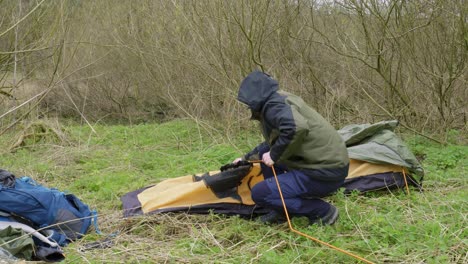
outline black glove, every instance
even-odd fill
[[[225,171],[230,169],[237,168],[243,166],[251,165],[250,161],[242,160],[236,163],[231,163],[221,166],[220,169],[221,171]]]

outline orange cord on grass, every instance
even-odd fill
[[[333,249],[343,253],[354,258],[369,264],[374,264],[374,263],[350,252],[337,247],[325,242],[294,229],[291,223],[290,219],[284,199],[282,193],[276,173],[276,172],[273,165],[272,169],[278,189],[283,206],[284,210],[288,223],[289,227],[291,231],[309,239],[313,241],[326,246]],[[251,161],[251,163],[255,163],[264,162],[260,160],[261,161]]]

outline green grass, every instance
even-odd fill
[[[70,124],[65,127],[66,135],[72,144],[66,145],[40,141],[10,153],[8,149],[15,137],[14,133],[4,136],[0,140],[1,154],[1,166],[18,176],[27,175],[48,186],[70,191],[99,212],[99,223],[104,236],[96,235],[92,229],[83,239],[65,247],[66,263],[121,263],[310,263],[358,263],[355,259],[337,251],[318,244],[289,231],[287,225],[269,226],[235,217],[227,217],[213,214],[205,215],[168,214],[123,219],[120,198],[123,194],[158,182],[164,179],[215,170],[242,154],[261,140],[259,134],[246,132],[235,138],[227,138],[220,132],[214,129],[208,131],[189,120],[177,120],[161,124],[146,124],[130,126],[116,125],[112,126],[100,125],[93,126],[95,133],[89,127]],[[377,263],[464,263],[468,262],[467,249],[467,203],[468,199],[466,167],[468,163],[468,147],[454,144],[442,146],[417,137],[409,137],[407,141],[414,153],[423,159],[422,164],[426,170],[423,193],[411,188],[409,196],[403,191],[345,195],[341,192],[327,199],[340,208],[340,219],[333,227],[307,226],[304,219],[293,219],[293,225],[300,231]],[[87,243],[100,240],[110,234],[115,234],[111,248],[79,251]]]

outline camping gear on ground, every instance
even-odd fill
[[[66,194],[56,189],[44,187],[28,177],[15,178],[14,175],[4,170],[0,170],[0,176],[5,176],[0,179],[7,179],[0,182],[0,230],[4,230],[10,228],[24,232],[27,237],[32,237],[35,246],[34,257],[45,261],[59,261],[65,259],[60,248],[77,239],[81,238],[88,230],[93,220],[97,230],[97,217],[96,212],[90,210],[89,207],[73,194]]]
[[[243,164],[238,168],[229,164],[222,167],[225,171],[217,171],[201,174],[184,176],[165,180],[155,185],[147,187],[128,193],[121,197],[123,205],[124,217],[152,213],[173,212],[234,214],[247,217],[252,217],[268,212],[255,204],[250,197],[250,191],[253,186],[264,179],[259,164],[247,165]],[[398,121],[384,121],[374,124],[350,125],[338,131],[346,143],[350,160],[349,174],[343,186],[346,193],[355,190],[362,192],[400,188],[410,185],[420,188],[425,173],[418,161],[405,144],[393,131],[397,125]]]
[[[15,257],[10,253],[10,252],[0,247],[0,263],[14,263],[19,259]],[[0,243],[2,243],[1,240]],[[1,237],[1,233],[0,235]]]
[[[4,257],[10,259],[13,257],[22,259],[31,260],[33,256],[35,244],[31,236],[23,236],[27,233],[24,230],[10,226],[6,226],[5,228],[0,227],[0,245],[2,245],[0,248],[3,253]]]
[[[92,242],[86,243],[80,246],[79,251],[83,252],[96,249],[103,249],[112,247],[114,244],[114,240],[116,237],[116,233],[109,235],[106,237],[100,240]]]
[[[15,175],[5,170],[1,169],[0,170],[0,185],[7,187],[9,187],[13,188],[15,184]]]
[[[8,228],[9,227],[23,230],[24,232],[33,236],[42,242],[42,243],[46,243],[48,246],[53,247],[59,247],[59,246],[56,242],[49,240],[49,238],[44,235],[40,232],[25,224],[20,223],[12,220],[6,217],[0,217],[0,230],[3,230]],[[45,232],[48,236],[52,236],[53,233],[48,230],[50,232]]]
[[[48,237],[44,236],[40,231],[36,230],[29,226],[15,221],[5,216],[0,216],[0,248],[10,253],[15,257],[28,260],[32,260],[36,259],[49,262],[56,262],[64,260],[65,257],[61,248],[57,243],[50,239],[53,233],[49,230],[49,232],[44,232]]]
[[[22,177],[15,180],[15,188],[1,186],[0,193],[0,210],[10,214],[15,217],[20,217],[32,223],[28,225],[38,228],[50,227],[48,229],[54,232],[53,239],[62,246],[66,245],[69,242],[77,239],[87,232],[93,217],[92,213],[88,206],[81,201],[73,194],[66,194],[58,190],[45,187],[37,183],[29,177]]]

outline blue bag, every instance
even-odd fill
[[[10,214],[15,217],[19,217],[32,223],[26,223],[37,229],[46,229],[53,232],[52,238],[63,247],[69,242],[80,238],[86,233],[92,222],[92,218],[96,218],[96,214],[85,204],[73,194],[66,194],[56,189],[44,187],[28,177],[22,177],[15,180],[14,186],[6,187],[0,183],[0,210]]]

